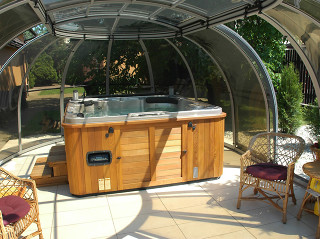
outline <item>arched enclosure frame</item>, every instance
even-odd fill
[[[299,31],[306,26],[302,25],[301,29],[295,29],[291,27],[295,19],[289,18],[290,14],[296,14],[312,24],[312,29],[304,29],[307,37],[313,37],[314,44],[320,44],[320,40],[310,33],[319,33],[320,26],[317,11],[308,6],[313,4],[320,9],[320,5],[308,0],[303,0],[298,3],[292,0],[278,1],[274,0],[256,1],[223,2],[220,6],[226,6],[226,11],[214,12],[211,4],[206,10],[204,3],[189,0],[171,1],[147,1],[141,0],[132,2],[127,0],[119,1],[89,1],[70,4],[61,1],[54,4],[38,1],[23,1],[10,1],[0,7],[0,16],[11,15],[18,19],[9,26],[12,30],[9,35],[4,34],[0,41],[0,49],[7,45],[13,37],[17,37],[26,30],[41,22],[46,24],[52,38],[61,36],[79,39],[67,59],[62,78],[60,92],[60,117],[61,121],[64,108],[64,85],[70,63],[78,47],[87,39],[108,40],[106,63],[107,67],[105,72],[106,78],[105,86],[107,95],[109,95],[111,51],[115,40],[133,40],[138,41],[144,53],[149,76],[150,94],[155,92],[154,66],[151,62],[147,46],[143,43],[147,40],[158,39],[165,39],[181,58],[184,63],[190,77],[195,99],[198,94],[194,77],[187,58],[174,43],[174,38],[183,37],[202,49],[217,67],[224,80],[230,103],[232,121],[233,141],[233,147],[238,148],[239,142],[238,134],[241,123],[239,116],[239,99],[237,89],[233,84],[239,80],[234,73],[229,73],[226,59],[222,60],[217,50],[204,44],[205,33],[211,34],[217,39],[223,39],[235,49],[237,56],[241,58],[251,72],[248,79],[254,81],[257,86],[255,94],[261,91],[261,103],[260,107],[263,111],[265,126],[259,130],[277,131],[277,107],[275,95],[270,79],[262,62],[255,52],[242,38],[226,27],[218,24],[229,22],[235,19],[257,14],[277,28],[292,44],[304,62],[310,75],[320,104],[320,69],[319,64],[320,46],[316,49],[305,47],[301,42],[302,35]],[[1,68],[0,75],[13,59],[28,46],[36,42],[40,37],[30,41],[17,51]],[[69,24],[78,20],[83,23],[81,30],[72,27],[62,31],[60,26]],[[102,32],[97,28],[91,28],[91,22],[98,20],[106,31]],[[132,22],[140,26],[130,31],[126,31]],[[33,63],[26,68],[23,79],[27,78],[29,69]],[[19,95],[20,106],[23,88],[23,83]],[[19,139],[19,153],[24,150]],[[21,120],[21,113],[18,106],[18,121]],[[110,20],[103,19],[113,19],[110,25],[103,25]],[[23,17],[19,17],[24,10],[27,14]],[[144,5],[139,13],[135,10]],[[287,12],[284,16],[280,16],[281,11]],[[178,14],[180,18],[175,18],[173,14]],[[15,28],[15,24],[20,24],[20,28]],[[158,29],[154,30],[154,25],[159,25]],[[21,133],[18,129],[19,138],[21,139]],[[15,82],[15,78],[7,81]],[[99,31],[93,35],[95,29]]]

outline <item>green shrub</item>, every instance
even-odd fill
[[[319,141],[320,139],[320,118],[319,107],[317,101],[317,99],[315,99],[314,103],[310,106],[305,108],[304,113],[304,118],[311,130],[311,133],[314,138],[315,139]]]
[[[299,74],[295,69],[292,63],[288,66],[287,66],[282,70],[280,82],[278,86],[277,100],[278,104],[279,128],[280,132],[288,133],[292,134],[301,125],[302,121],[302,108],[301,104],[303,99],[302,86],[299,81]]]
[[[29,76],[29,85],[31,89],[35,86],[49,86],[53,84],[53,83],[57,83],[57,77],[58,79],[57,73],[53,66],[54,64],[52,57],[45,53],[43,53],[37,60],[34,66],[33,66]]]

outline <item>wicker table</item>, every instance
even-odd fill
[[[302,211],[305,210],[311,212],[313,212],[314,211],[306,208],[305,207],[306,202],[312,197],[312,196],[316,198],[319,206],[318,208],[320,208],[320,203],[319,201],[320,197],[320,193],[317,192],[311,189],[310,186],[311,180],[312,178],[320,180],[320,161],[317,160],[317,161],[307,163],[303,165],[303,169],[304,173],[308,175],[310,178],[301,206],[297,216],[298,220],[301,218]],[[316,239],[319,239],[320,237],[320,215],[319,218],[317,230],[316,235]]]

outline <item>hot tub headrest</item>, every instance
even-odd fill
[[[179,100],[177,98],[167,97],[147,97],[146,100],[147,103],[165,103],[178,104]]]
[[[83,101],[79,103],[81,104],[84,104],[85,108],[86,107],[93,105],[95,103],[91,100],[87,101]]]

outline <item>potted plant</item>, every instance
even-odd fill
[[[314,139],[316,139],[315,143],[313,143],[310,147],[311,150],[316,160],[320,160],[320,113],[319,108],[317,102],[317,98],[314,102],[314,104],[306,108],[305,113],[305,119],[309,126],[310,130],[311,133]]]

